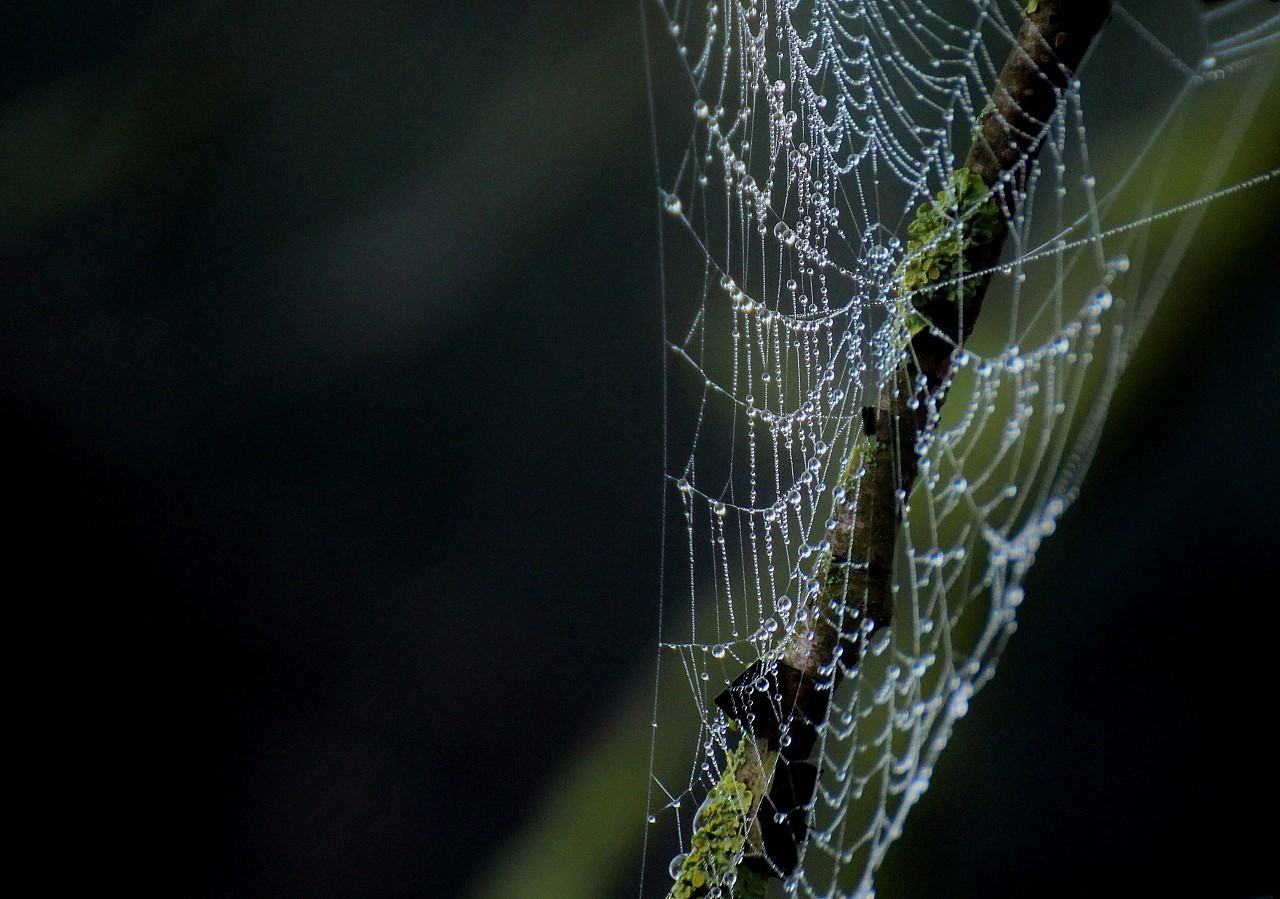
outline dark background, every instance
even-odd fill
[[[0,398],[10,465],[7,595],[21,849],[57,848],[68,867],[147,896],[459,896],[540,810],[547,780],[648,671],[655,637],[662,426],[655,197],[635,4],[158,2],[17,4],[0,17]],[[1171,304],[1174,326],[1154,330],[1119,398],[1083,497],[1042,552],[1003,669],[959,731],[887,868],[881,896],[1073,896],[1088,892],[1247,897],[1278,889],[1275,747],[1276,452],[1280,404],[1271,343],[1277,328],[1276,221],[1237,235],[1241,209],[1277,207],[1274,183],[1215,206],[1195,255],[1207,280]],[[617,874],[618,896],[634,895],[634,863]],[[618,773],[627,790],[644,771]]]

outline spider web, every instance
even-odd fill
[[[689,684],[681,700],[658,702],[654,723],[657,741],[698,729],[685,776],[673,783],[651,770],[650,828],[672,829],[687,852],[693,819],[738,739],[713,699],[746,668],[775,655],[814,590],[827,527],[846,498],[837,486],[863,432],[860,413],[901,358],[906,311],[895,291],[908,226],[920,204],[944,190],[963,161],[997,76],[1022,23],[1024,4],[1004,0],[711,0],[699,3],[664,0],[647,54],[657,76],[677,72],[654,91],[658,137],[668,369],[667,477],[670,493],[660,666],[680,666]],[[1208,202],[1276,176],[1263,168],[1224,184],[1235,148],[1244,141],[1277,69],[1280,15],[1266,0],[1135,2],[1115,5],[1111,20],[1057,106],[1039,155],[1023,172],[1023,194],[973,336],[957,353],[947,399],[918,445],[920,473],[904,507],[894,571],[894,619],[835,690],[812,757],[820,772],[796,869],[777,890],[808,897],[872,896],[875,871],[929,782],[938,756],[1016,629],[1024,579],[1040,546],[1078,494],[1120,373],[1170,281]],[[653,877],[640,894],[664,896],[672,881]]]

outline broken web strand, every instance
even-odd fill
[[[1012,4],[952,4],[957,15],[942,17],[943,4],[883,3],[759,6],[737,4],[669,7],[669,26],[696,91],[693,138],[663,204],[702,260],[702,296],[672,354],[702,384],[686,462],[671,479],[680,497],[689,555],[688,639],[664,645],[685,666],[703,731],[702,748],[685,789],[663,787],[669,811],[688,807],[732,767],[721,760],[737,743],[713,699],[746,665],[778,658],[780,640],[794,631],[825,552],[823,536],[848,466],[866,435],[859,409],[878,393],[878,372],[892,371],[916,322],[895,286],[905,250],[894,235],[905,232],[920,198],[949,183],[964,128],[981,120],[996,67],[1021,21]],[[787,885],[791,893],[830,896],[870,891],[872,874],[928,781],[934,760],[971,695],[991,675],[1001,645],[1015,627],[1022,582],[1041,539],[1051,533],[1086,468],[1115,378],[1180,253],[1159,258],[1142,303],[1130,304],[1111,290],[1121,285],[1137,299],[1144,247],[1131,241],[1136,266],[1106,240],[1156,221],[1155,191],[1143,191],[1136,207],[1126,206],[1135,173],[1153,167],[1163,135],[1182,124],[1200,87],[1260,64],[1240,56],[1229,71],[1184,58],[1126,9],[1131,35],[1178,78],[1178,87],[1145,145],[1125,155],[1132,163],[1097,186],[1078,85],[1070,84],[1050,120],[1041,159],[1016,175],[1022,196],[1009,223],[1010,248],[982,326],[959,356],[946,418],[933,420],[925,446],[899,449],[897,460],[918,453],[922,471],[913,494],[901,497],[903,523],[893,558],[895,627],[866,640],[817,729],[820,781],[803,811],[810,833]],[[949,289],[988,275],[978,270],[942,279]],[[1192,204],[1208,198],[1218,183],[1206,175]],[[1235,140],[1247,132],[1245,114],[1225,129]],[[767,742],[757,754],[760,770],[774,771]],[[716,593],[709,611],[698,604],[703,582]],[[781,703],[764,666],[765,692]]]

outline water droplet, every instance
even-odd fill
[[[722,644],[715,644],[710,648],[710,652],[713,657],[717,659],[723,659],[726,655],[726,647]]]
[[[908,802],[915,802],[919,800],[927,790],[930,782],[928,777],[920,776],[912,780],[908,792]]]
[[[667,194],[664,201],[664,208],[667,213],[676,216],[682,215],[683,207],[680,198],[674,194]]]
[[[707,103],[700,99],[693,104],[693,111],[696,117],[700,119],[707,119],[711,113]]]
[[[886,631],[872,646],[872,652],[874,656],[881,656],[890,644],[891,635]],[[874,628],[874,623],[869,618],[863,625],[868,629]]]
[[[785,615],[790,612],[793,607],[793,603],[789,596],[783,595],[776,600],[775,607],[778,613]]]
[[[715,515],[722,518],[727,515],[727,507],[724,502],[717,501],[712,504],[712,510]]]
[[[686,853],[680,853],[672,858],[669,865],[669,874],[673,880],[678,878],[682,867],[687,857]]]

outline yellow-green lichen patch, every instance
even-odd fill
[[[854,441],[848,458],[841,474],[839,486],[845,495],[836,497],[841,500],[848,500],[858,488],[858,483],[863,475],[872,470],[877,465],[876,455],[879,448],[879,441],[874,435],[863,435]]]
[[[698,814],[690,850],[681,864],[668,899],[696,899],[716,893],[727,899],[738,878],[737,866],[743,855],[747,829],[746,817],[751,807],[752,795],[746,785],[736,778],[743,761],[745,741],[727,753],[723,775],[709,793]]]
[[[912,305],[903,301],[902,306],[903,324],[909,337],[912,337],[929,326],[929,321]]]
[[[942,296],[956,302],[967,300],[978,291],[978,279],[957,280],[972,270],[965,254],[969,249],[992,240],[999,229],[1000,215],[997,203],[983,180],[965,167],[954,171],[949,185],[934,198],[922,204],[908,230],[911,236],[906,254],[897,271],[899,293],[916,296],[916,306],[935,293],[928,290],[932,285],[946,283]],[[907,328],[914,334],[924,325],[912,318]]]

